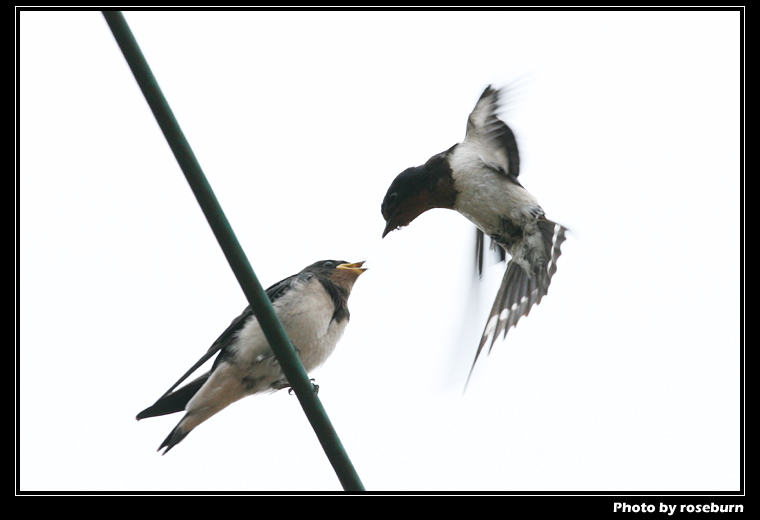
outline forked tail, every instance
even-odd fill
[[[557,269],[557,260],[561,254],[561,246],[565,239],[566,228],[550,220],[540,219],[538,225],[546,253],[544,262],[536,273],[529,273],[513,260],[509,262],[499,290],[495,299],[465,386],[465,391],[475,365],[485,345],[490,342],[489,353],[500,334],[506,337],[507,331],[516,324],[523,316],[527,316],[534,305],[538,304],[547,293],[552,278]]]

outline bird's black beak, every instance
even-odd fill
[[[382,237],[383,238],[389,233],[399,227],[393,224],[393,219],[389,219],[385,228],[383,232]]]
[[[420,215],[426,211],[436,206],[431,203],[431,195],[429,191],[425,190],[421,190],[411,195],[407,196],[399,203],[395,203],[393,211],[386,218],[386,226],[382,236],[384,237],[393,230],[402,228],[408,225]],[[386,211],[382,216],[386,216]]]

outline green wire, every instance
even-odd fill
[[[159,87],[121,11],[103,11],[104,16],[153,113],[236,277],[266,337],[298,399],[345,491],[363,491],[364,487],[326,413],[305,370],[270,301],[256,276],[194,154]],[[208,352],[206,360],[215,352]]]

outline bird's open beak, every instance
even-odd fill
[[[341,264],[337,266],[337,269],[345,269],[349,270],[358,276],[368,269],[362,267],[364,261],[359,261],[361,262]]]

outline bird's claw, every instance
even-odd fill
[[[315,383],[315,379],[311,377],[310,381],[311,381],[314,388],[315,394],[318,394],[319,390],[319,385]],[[288,391],[289,395],[293,395],[293,389],[291,386]]]

